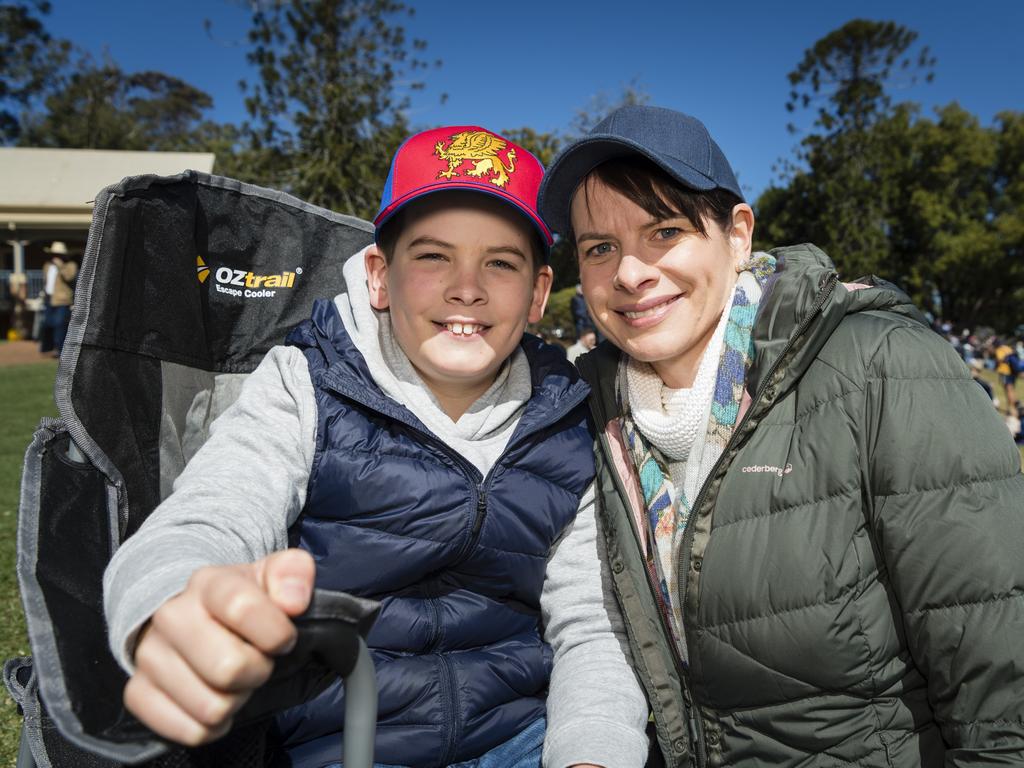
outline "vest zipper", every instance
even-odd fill
[[[807,313],[781,353],[769,369],[742,420],[731,436],[723,451],[709,473],[691,509],[691,514],[684,531],[684,536],[676,563],[677,583],[685,584],[681,613],[683,625],[681,629],[685,643],[686,629],[687,599],[689,591],[689,579],[685,577],[691,561],[694,532],[693,520],[699,513],[712,482],[728,461],[729,452],[742,438],[744,429],[766,392],[772,385],[772,381],[798,339],[802,337],[834,290],[839,275],[833,272],[819,291],[811,308]],[[683,676],[684,702],[687,706],[691,725],[691,734],[695,741],[693,752],[694,763],[697,768],[706,764],[706,752],[700,719],[695,716],[695,708],[689,694],[690,683],[688,665],[678,664]]]
[[[471,546],[475,541],[479,534],[486,512],[486,503],[487,493],[482,483],[477,489],[478,495],[476,509],[476,515],[473,526],[471,536]]]

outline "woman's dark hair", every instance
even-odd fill
[[[707,222],[712,221],[725,233],[731,229],[732,209],[743,200],[730,191],[720,188],[708,191],[701,191],[683,186],[655,163],[642,156],[635,155],[611,160],[595,168],[581,183],[580,188],[589,208],[588,180],[596,179],[633,202],[652,216],[661,219],[682,215],[689,219],[704,237],[708,237]],[[575,248],[575,233],[570,225],[568,238]]]

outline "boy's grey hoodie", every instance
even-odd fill
[[[183,590],[194,570],[206,566],[251,562],[288,546],[288,529],[303,508],[315,446],[317,417],[314,393],[305,358],[297,348],[276,346],[246,380],[236,401],[211,425],[209,437],[174,483],[173,492],[113,557],[104,577],[105,607],[111,647],[120,664],[130,672],[137,631],[164,602]],[[544,765],[555,768],[586,762],[613,768],[645,765],[647,753],[646,725],[648,713],[644,696],[630,667],[623,625],[612,594],[597,538],[593,486],[585,493],[576,519],[552,550],[541,600],[546,638],[554,647],[555,661],[549,693]],[[347,292],[334,300],[346,329],[382,391],[411,410],[436,435],[469,459],[484,475],[502,453],[531,394],[530,373],[524,353],[518,348],[492,386],[456,423],[447,416],[392,337],[388,313],[370,307],[362,252],[344,264]]]

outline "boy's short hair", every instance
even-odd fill
[[[500,135],[476,126],[455,126],[432,129],[410,136],[395,153],[383,191],[380,210],[374,219],[375,239],[387,259],[391,257],[402,226],[402,212],[411,203],[433,193],[458,190],[480,193],[508,204],[528,221],[535,236],[535,269],[547,261],[553,237],[537,210],[537,195],[543,175],[543,166],[530,152]]]
[[[415,215],[418,201],[412,201],[412,204],[404,206],[376,229],[375,238],[377,244],[384,257],[386,263],[390,263],[402,232],[408,224],[411,215]],[[537,229],[524,220],[524,228],[529,239],[532,268],[535,274],[547,261],[549,249]],[[448,192],[453,198],[457,198],[460,194],[457,190]]]

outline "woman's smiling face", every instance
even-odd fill
[[[732,292],[737,278],[736,266],[749,257],[754,215],[747,204],[735,205],[728,231],[723,231],[714,221],[706,221],[707,237],[685,216],[656,217],[593,175],[582,183],[572,199],[571,216],[583,292],[593,319],[605,336],[634,359],[650,363],[669,388],[690,387],[704,352]]]

